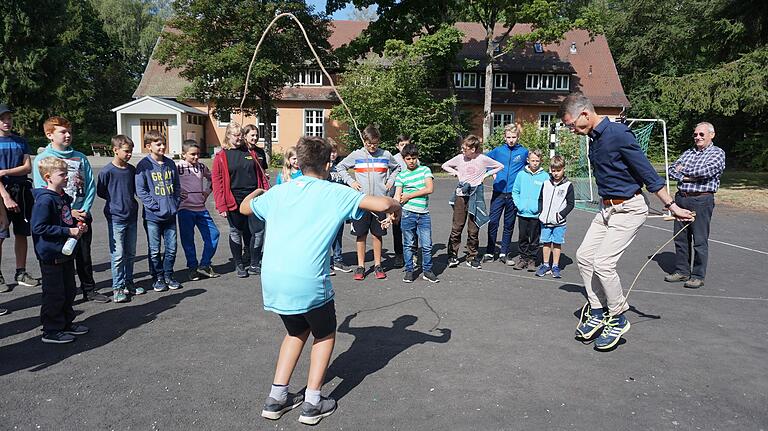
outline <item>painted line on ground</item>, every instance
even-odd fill
[[[752,297],[746,297],[726,296],[714,295],[698,294],[674,292],[665,292],[645,290],[635,288],[631,292],[638,292],[650,294],[690,297],[697,297],[711,299],[739,300],[746,301],[768,301],[768,298]],[[475,271],[485,272],[505,276],[544,282],[559,284],[569,284],[584,287],[583,283],[575,283],[562,279],[554,279],[545,277],[527,276],[510,273],[489,270],[480,268],[480,269]],[[469,268],[461,268],[469,271]]]

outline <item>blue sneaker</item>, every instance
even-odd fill
[[[618,316],[608,317],[603,321],[604,325],[604,328],[602,332],[595,342],[595,348],[599,350],[606,350],[610,349],[616,345],[624,334],[630,329],[630,323],[623,314]]]
[[[576,337],[585,340],[591,339],[604,325],[607,316],[604,314],[602,309],[595,310],[590,310],[585,321],[581,321],[576,330]]]
[[[152,286],[153,290],[156,292],[163,292],[169,289],[165,282],[162,278],[157,278],[154,282]]]
[[[553,265],[551,269],[551,271],[553,278],[561,278],[561,275],[559,266],[555,265]]]
[[[542,277],[551,272],[550,270],[550,266],[548,264],[544,263],[539,266],[535,274],[536,276],[541,277]]]

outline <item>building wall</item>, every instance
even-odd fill
[[[120,117],[121,119],[121,127],[122,133],[130,137],[134,144],[134,153],[137,154],[147,152],[143,145],[141,131],[141,119],[166,119],[168,122],[168,154],[180,153],[181,149],[181,129],[177,123],[177,117],[175,114],[171,115],[165,114],[144,114],[122,113]]]
[[[507,105],[494,105],[492,109],[495,113],[508,112],[514,113],[514,122],[517,123],[539,122],[540,114],[545,113],[556,114],[559,106],[529,106]],[[482,136],[482,131],[483,109],[482,105],[476,104],[474,105],[463,105],[461,109],[470,116],[471,133]],[[598,107],[596,110],[598,115],[606,115],[613,121],[620,114],[621,108],[602,108]]]

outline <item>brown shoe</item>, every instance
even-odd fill
[[[538,268],[538,266],[536,264],[535,260],[528,260],[527,265],[527,270],[530,272],[535,272]]]
[[[690,280],[690,276],[682,274],[675,272],[664,277],[664,281],[669,282],[682,282]]]
[[[693,289],[697,289],[703,286],[704,286],[704,281],[703,279],[691,278],[691,279],[686,282],[685,281],[684,287],[687,288]]]
[[[528,263],[527,259],[521,257],[520,256],[515,264],[514,263],[513,269],[516,270],[522,270],[526,268],[528,264]]]

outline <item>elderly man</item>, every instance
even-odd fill
[[[687,231],[675,237],[676,261],[675,272],[665,277],[666,282],[678,282],[685,281],[684,288],[698,288],[704,285],[708,255],[708,240],[710,228],[710,222],[714,207],[714,195],[720,186],[720,177],[725,167],[725,152],[713,144],[715,133],[714,126],[706,121],[696,125],[693,135],[695,147],[687,150],[668,170],[669,177],[678,181],[678,190],[674,199],[678,206],[696,212],[696,218]],[[674,226],[676,234],[686,225],[676,220]],[[691,266],[691,256],[694,260]]]
[[[623,313],[629,309],[616,269],[617,262],[628,247],[647,218],[648,207],[641,190],[644,184],[650,192],[655,194],[676,217],[692,219],[691,212],[676,205],[665,189],[665,183],[658,175],[637,143],[634,134],[623,124],[611,122],[607,117],[596,114],[592,102],[581,93],[573,93],[563,101],[558,114],[567,127],[577,134],[589,136],[592,140],[589,149],[589,156],[601,200],[600,211],[593,220],[577,252],[578,266],[585,285],[589,306],[585,307],[575,335],[582,340],[592,339],[597,332],[603,330],[595,341],[595,348],[606,351],[617,345],[622,335],[629,330],[630,324]]]

